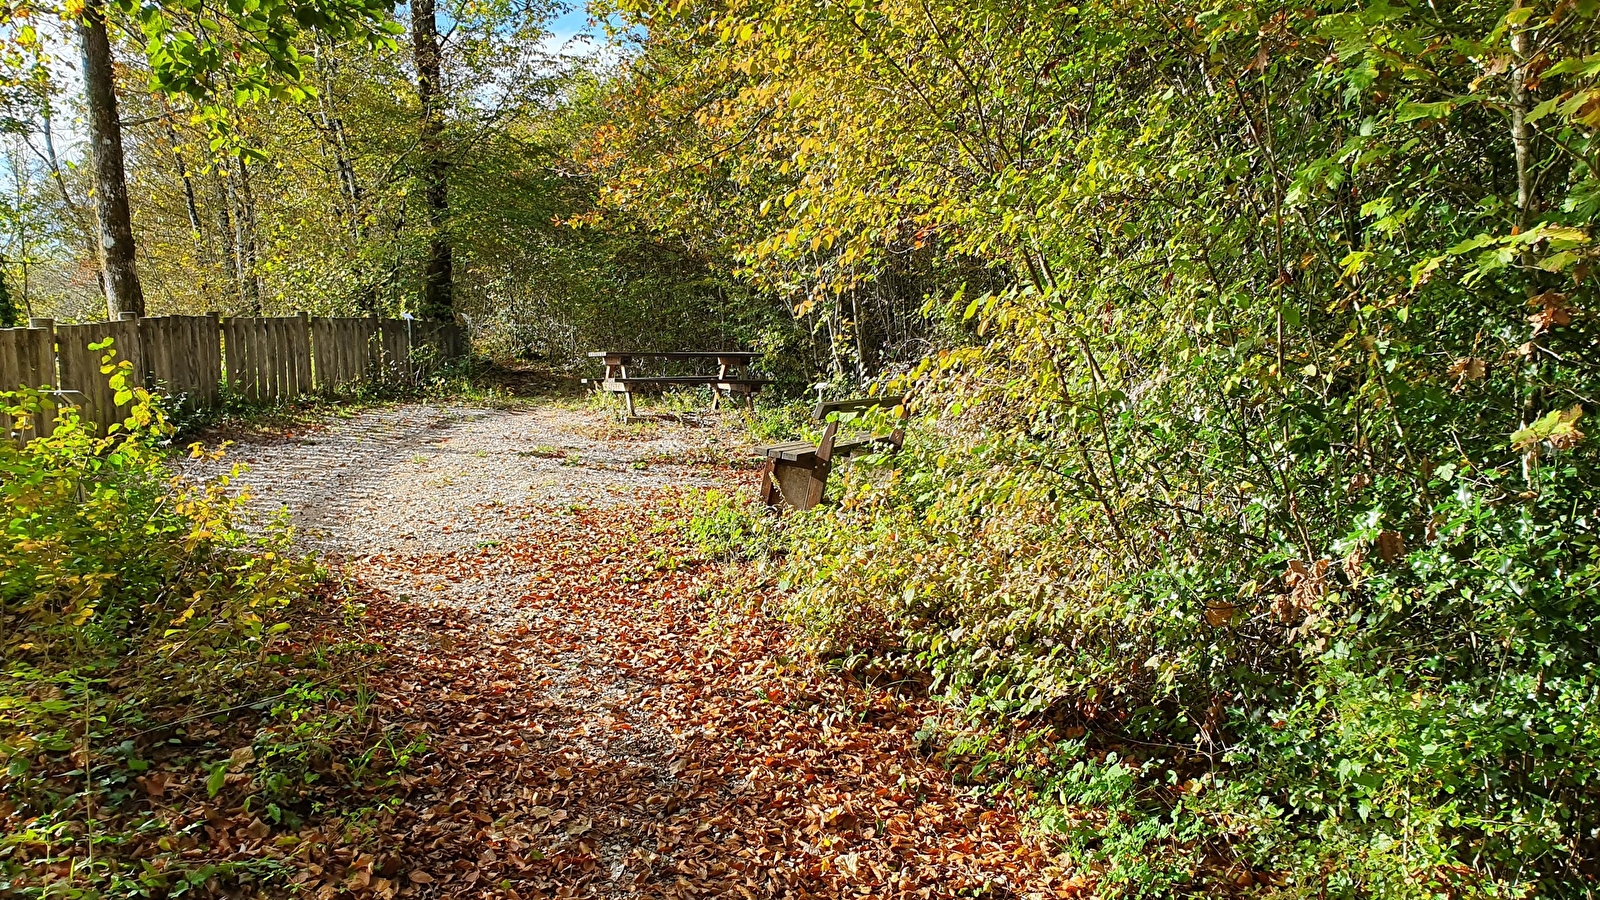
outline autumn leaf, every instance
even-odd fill
[[[1530,301],[1530,305],[1537,307],[1537,311],[1529,316],[1529,321],[1533,326],[1533,335],[1537,336],[1547,332],[1552,328],[1570,325],[1573,319],[1574,309],[1568,305],[1566,295],[1549,290]]]
[[[1575,425],[1583,414],[1583,408],[1579,403],[1565,410],[1554,410],[1532,424],[1518,430],[1511,435],[1513,449],[1530,453],[1542,442],[1546,442],[1553,450],[1568,450],[1577,446],[1586,436]]]
[[[1460,358],[1448,369],[1448,374],[1457,381],[1456,389],[1459,390],[1465,383],[1482,381],[1486,377],[1487,367],[1487,362],[1477,356]]]

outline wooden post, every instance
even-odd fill
[[[201,343],[203,384],[205,385],[206,396],[205,400],[207,408],[217,408],[220,400],[220,383],[222,376],[221,322],[219,312],[209,311],[206,315],[206,320],[201,329],[203,339]]]
[[[764,461],[760,472],[761,486],[760,495],[762,504],[768,508],[777,507],[781,502],[781,498],[778,485],[775,481],[775,460],[769,457]]]
[[[839,424],[836,418],[828,423],[815,455],[815,462],[813,467],[803,509],[813,508],[821,502],[826,482],[831,471],[831,460]]]
[[[314,389],[311,368],[310,318],[308,313],[300,312],[296,318],[294,328],[298,391],[302,394],[311,394]]]

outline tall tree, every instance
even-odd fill
[[[430,232],[419,312],[424,319],[453,319],[453,257],[448,232],[449,209],[448,164],[442,141],[444,129],[441,52],[436,16],[435,0],[412,0],[414,61],[421,118],[419,149],[422,155],[421,184]]]
[[[137,271],[133,236],[124,170],[123,143],[115,90],[113,64],[104,7],[100,0],[90,0],[85,6],[78,27],[81,46],[98,230],[98,246],[108,313],[113,320],[120,313],[145,314],[144,298]]]

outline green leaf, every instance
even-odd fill
[[[1424,119],[1437,119],[1446,118],[1454,108],[1457,102],[1456,100],[1417,103],[1419,102],[1403,101],[1397,105],[1395,120],[1401,123]]]
[[[208,798],[215,798],[225,785],[229,765],[227,760],[211,765],[206,785]]]
[[[1555,110],[1560,100],[1560,97],[1553,97],[1538,104],[1525,118],[1525,123],[1532,124]]]

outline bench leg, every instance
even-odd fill
[[[831,461],[823,460],[818,460],[810,472],[803,503],[797,505],[797,509],[806,510],[813,508],[822,501],[827,479],[831,471]]]
[[[634,396],[631,390],[623,393],[624,400],[627,414],[630,419],[637,418],[635,407]]]
[[[798,510],[808,509],[807,501],[810,483],[813,473],[811,467],[776,460],[771,478],[775,483],[775,491],[782,504],[774,504]]]
[[[775,461],[769,458],[763,464],[760,471],[760,478],[759,495],[763,505],[770,508],[777,508],[781,502],[781,497],[778,486],[775,480]]]

